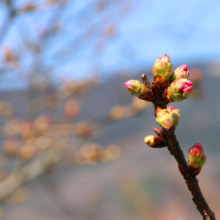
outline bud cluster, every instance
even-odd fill
[[[142,79],[144,84],[136,80],[130,80],[125,82],[125,86],[129,91],[133,95],[137,97],[146,101],[151,101],[154,105],[155,109],[155,115],[156,121],[162,129],[153,128],[156,133],[158,137],[151,135],[146,136],[144,140],[146,144],[153,148],[161,148],[167,146],[168,142],[166,134],[166,131],[175,131],[180,119],[180,113],[179,109],[175,109],[171,106],[166,107],[169,102],[179,102],[184,100],[188,98],[193,88],[193,83],[189,79],[189,71],[186,63],[178,67],[172,72],[172,64],[169,56],[165,54],[164,56],[157,58],[153,66],[152,71],[153,75],[153,79],[151,83],[148,80],[145,74],[142,75]],[[197,143],[189,150],[188,157],[188,165],[190,170],[193,175],[198,175],[202,167],[205,163],[206,159],[201,143]],[[179,165],[181,173],[188,172],[188,169]]]
[[[178,102],[182,101],[188,97],[193,89],[192,82],[188,80],[189,76],[189,71],[186,64],[181,65],[172,72],[172,64],[169,57],[166,53],[164,56],[157,58],[152,68],[153,78],[152,84],[149,83],[149,85],[145,83],[145,85],[140,82],[136,80],[130,80],[124,83],[126,87],[132,95],[136,96],[141,99],[154,102],[155,98],[158,98],[163,91],[163,98],[167,103],[176,101]]]

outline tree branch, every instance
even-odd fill
[[[182,101],[187,98],[188,96],[182,98],[182,100],[180,98],[181,92],[184,93],[180,88],[182,85],[178,87],[179,93],[175,91],[178,95],[175,96],[172,85],[172,83],[177,87],[179,79],[176,80],[169,85],[170,82],[162,81],[161,80],[163,76],[161,72],[160,77],[156,80],[155,75],[150,86],[149,81],[144,73],[141,77],[145,86],[152,89],[152,91],[144,90],[144,87],[137,83],[135,80],[126,87],[131,93],[137,96],[141,99],[146,101],[150,101],[153,103],[155,110],[155,115],[157,123],[162,127],[162,132],[158,129],[153,128],[162,142],[165,137],[168,149],[171,155],[173,155],[177,162],[180,172],[185,180],[187,186],[192,195],[192,199],[201,215],[203,216],[203,220],[216,220],[214,212],[210,208],[207,203],[200,189],[198,181],[194,174],[191,172],[187,162],[181,149],[178,141],[174,132],[177,125],[178,124],[179,116],[176,124],[172,114],[169,114],[168,110],[166,107],[168,103],[175,101],[175,100],[167,96],[168,92],[175,97],[177,101]],[[163,58],[167,63],[164,61],[159,62],[161,58],[158,58],[157,66],[153,67],[154,72],[156,71],[160,73],[157,68],[164,68],[165,64],[169,67],[169,56],[165,55]],[[155,136],[150,142],[146,141],[145,143],[154,148],[158,148],[156,140],[157,140]],[[146,93],[151,93],[152,97],[151,99],[144,97],[147,97]],[[188,80],[190,82],[187,82],[191,87],[192,83]],[[140,93],[141,89],[143,89],[142,93]],[[162,110],[166,108],[166,111]],[[161,111],[161,114],[157,113]],[[162,145],[158,147],[163,147]],[[143,98],[144,93],[145,95]],[[193,89],[189,87],[192,90]]]
[[[173,129],[171,129],[167,130],[163,129],[163,132],[166,136],[167,141],[168,145],[168,151],[169,149],[171,155],[173,155],[176,160],[177,161],[180,172],[185,180],[188,188],[191,193],[193,197],[192,199],[201,215],[203,216],[203,220],[216,220],[214,212],[212,212],[205,199],[200,189],[198,181],[196,177],[191,173],[186,160],[180,146]],[[152,101],[156,110],[157,106],[158,107],[165,109],[169,101],[162,96],[160,92],[157,91],[159,90],[158,85],[153,89],[154,100]],[[156,83],[153,79],[152,86],[155,82]]]
[[[171,155],[173,155],[177,162],[180,167],[180,171],[182,175],[186,182],[187,186],[193,197],[192,199],[201,215],[203,216],[203,220],[216,220],[214,212],[212,212],[205,199],[200,189],[198,181],[196,177],[190,172],[189,168],[182,151],[177,140],[176,136],[172,130],[164,130],[165,135],[166,134],[168,142],[168,151],[169,149]]]

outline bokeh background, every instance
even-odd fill
[[[220,28],[219,22],[220,10],[220,2],[216,0],[205,1],[113,0],[0,0],[0,141],[1,145],[0,164],[0,218],[7,220],[21,219],[26,220],[114,220],[197,220],[201,218],[194,205],[175,161],[166,149],[150,149],[143,141],[145,136],[153,133],[152,127],[158,127],[154,118],[152,105],[131,96],[124,86],[124,82],[130,79],[140,80],[141,74],[146,73],[149,79],[152,79],[151,69],[156,58],[165,54],[170,56],[174,68],[187,62],[190,71],[190,78],[194,83],[194,91],[188,99],[180,103],[174,103],[175,107],[180,109],[181,117],[176,134],[185,155],[190,147],[197,142],[202,142],[207,158],[207,163],[198,177],[202,191],[210,206],[215,211],[217,219],[220,218],[220,116],[219,86],[220,80],[220,46],[219,42]]]

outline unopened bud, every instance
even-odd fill
[[[149,95],[149,99],[152,95],[148,88],[143,84],[137,80],[130,80],[124,83],[125,86],[131,94],[135,96],[140,97],[140,96],[148,98]]]
[[[204,165],[206,161],[205,162],[205,157],[203,156],[205,156],[203,148],[201,144],[202,143],[196,143],[193,147],[189,149],[188,155],[188,159],[191,160],[191,165],[195,167],[202,166]]]
[[[206,161],[206,157],[204,153],[203,147],[202,147],[201,143],[196,143],[193,147],[189,149],[188,156],[188,165],[190,169],[190,170],[194,175],[198,175],[200,172],[202,167],[205,165]]]
[[[146,144],[153,148],[161,148],[166,146],[166,144],[161,138],[151,135],[147,135],[149,136],[146,136],[144,140]]]
[[[178,102],[182,101],[188,97],[193,88],[192,83],[192,82],[186,79],[181,79],[183,78],[175,80],[171,83],[167,90],[167,96],[168,100],[172,101],[176,101]]]
[[[183,78],[188,79],[189,77],[189,71],[187,67],[187,64],[183,64],[185,65],[182,65],[176,68],[173,73],[171,78],[171,82],[177,79]]]
[[[174,109],[174,107],[172,106],[168,106],[167,109],[171,116],[172,116],[174,124],[176,125],[174,126],[177,126],[179,122],[180,117],[180,113],[179,109]]]
[[[162,84],[166,83],[165,84],[167,85],[171,76],[172,66],[171,61],[170,63],[170,58],[169,56],[165,54],[165,55],[158,58],[157,59],[154,64],[152,70],[154,78],[155,79],[157,83]]]
[[[156,120],[159,125],[163,128],[167,130],[168,130],[174,125],[175,125],[173,118],[170,114],[168,110],[166,109],[162,109],[158,107],[157,108],[155,112]]]

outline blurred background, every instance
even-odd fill
[[[220,28],[219,22],[220,10],[220,2],[216,0],[205,1],[113,0],[0,0],[0,140],[1,144],[0,155],[0,219],[11,220],[17,219],[30,220],[156,220],[200,220],[201,216],[197,211],[181,175],[173,158],[165,148],[159,150],[150,148],[144,143],[144,137],[153,133],[152,127],[158,127],[154,118],[152,105],[131,96],[122,83],[130,79],[141,80],[141,74],[146,73],[149,79],[152,79],[151,69],[156,58],[165,54],[170,56],[174,69],[180,65],[187,63],[190,70],[190,78],[194,84],[194,90],[189,99],[179,103],[174,103],[175,107],[180,109],[181,117],[176,134],[186,157],[189,148],[197,142],[202,142],[207,158],[207,162],[199,176],[200,185],[206,199],[218,219],[220,215],[220,146],[220,116],[219,86],[220,80],[220,46],[219,42]]]

